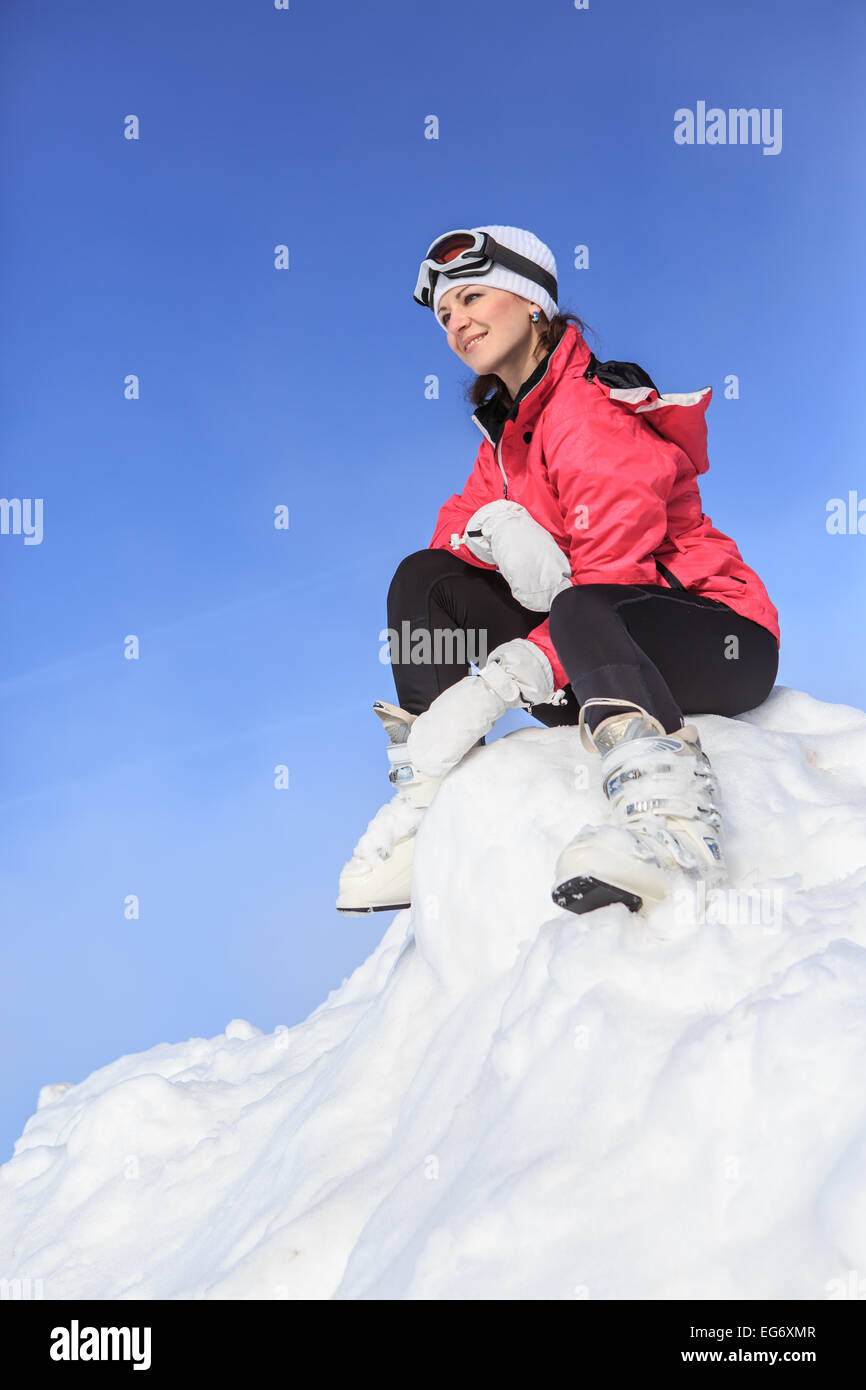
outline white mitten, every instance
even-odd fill
[[[406,750],[414,766],[424,774],[441,777],[454,767],[508,709],[520,705],[525,708],[537,703],[559,703],[557,695],[564,698],[563,692],[554,692],[554,676],[549,660],[541,649],[526,639],[517,638],[502,644],[493,651],[479,674],[466,676],[443,692],[414,720],[406,742]]]
[[[526,709],[535,704],[555,702],[555,682],[551,664],[545,653],[533,642],[524,638],[516,638],[501,644],[489,655],[486,665],[479,670],[479,677],[496,690],[509,708],[519,705]]]
[[[464,543],[480,560],[497,565],[517,601],[530,610],[548,612],[553,599],[561,590],[571,587],[571,572],[569,560],[548,531],[520,504],[506,499],[498,499],[484,505],[476,511],[467,523],[464,537],[452,537],[452,545]]]

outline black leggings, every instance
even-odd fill
[[[637,702],[670,732],[682,727],[683,715],[710,713],[731,716],[756,708],[770,695],[777,674],[779,649],[773,633],[717,600],[656,585],[591,584],[574,586],[556,597],[550,612],[550,639],[569,678],[565,704],[534,704],[529,712],[544,725],[577,724],[581,702],[592,696],[612,696]],[[480,666],[499,644],[526,635],[546,617],[517,603],[501,573],[475,567],[439,547],[412,552],[399,564],[389,588],[387,605],[391,662],[399,707],[416,714],[423,712],[442,691],[468,674],[470,660]],[[592,706],[585,721],[591,730],[618,707]]]

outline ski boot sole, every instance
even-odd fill
[[[589,875],[579,875],[561,882],[552,892],[552,899],[558,906],[576,914],[581,915],[615,903],[622,903],[632,912],[639,912],[643,904],[641,896]]]
[[[338,907],[336,910],[344,915],[359,916],[367,915],[368,913],[382,911],[396,911],[410,908],[411,904],[407,902],[405,903],[385,904],[361,908],[352,908]]]

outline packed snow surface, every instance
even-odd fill
[[[777,686],[764,706],[739,718],[695,718],[724,795],[730,888],[705,897],[681,887],[647,917],[615,905],[582,918],[557,909],[550,896],[557,853],[583,823],[606,817],[596,756],[583,750],[575,729],[522,728],[476,749],[444,781],[418,832],[413,908],[394,915],[374,953],[301,1024],[267,1034],[239,1019],[213,1039],[196,1038],[120,1058],[77,1083],[46,1086],[9,1162],[0,1169],[0,1275],[40,1281],[44,1298],[545,1298],[829,1298],[858,1286],[866,1266],[866,713]]]

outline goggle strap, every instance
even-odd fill
[[[557,282],[555,277],[534,262],[507,247],[494,243],[497,252],[493,258],[495,262],[539,284],[552,298],[556,303],[557,297]]]

